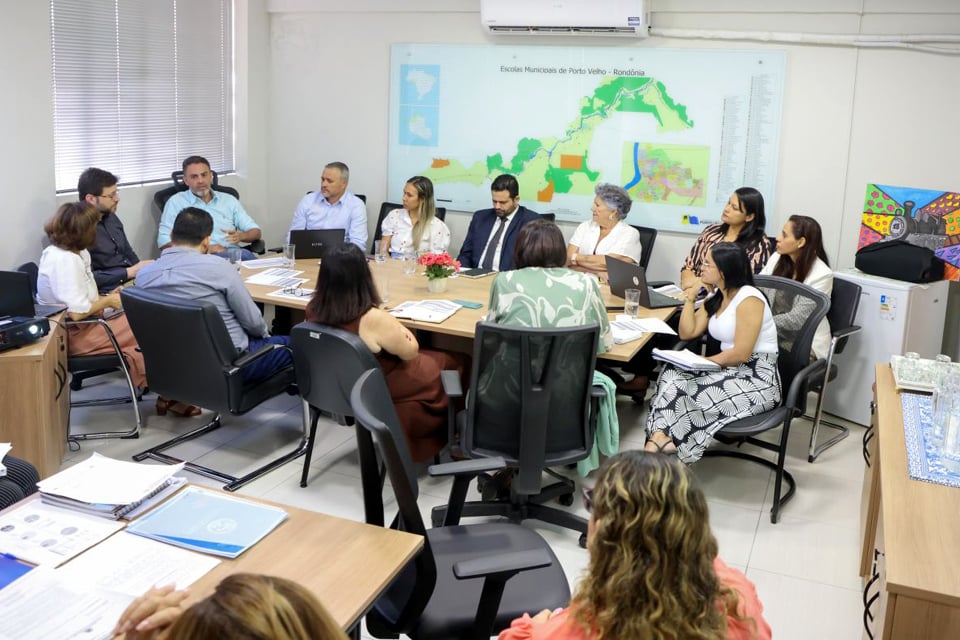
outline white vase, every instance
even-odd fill
[[[432,279],[428,279],[427,285],[428,289],[431,293],[441,293],[446,291],[448,278],[436,278]]]

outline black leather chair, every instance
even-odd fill
[[[524,613],[566,606],[571,595],[564,571],[546,541],[536,532],[512,523],[490,523],[465,526],[458,524],[456,508],[475,473],[503,468],[503,460],[494,458],[459,461],[431,467],[429,471],[432,476],[454,476],[450,510],[444,527],[426,529],[417,505],[418,489],[417,480],[382,370],[378,367],[363,373],[351,393],[351,404],[356,418],[368,524],[383,525],[383,507],[377,449],[386,467],[399,511],[391,527],[424,536],[424,548],[373,605],[366,617],[367,633],[378,638],[396,638],[400,632],[415,640],[462,638],[487,639]]]
[[[370,250],[371,255],[375,254],[377,241],[382,237],[382,223],[385,217],[393,210],[403,208],[402,204],[387,202],[383,202],[381,205]],[[445,221],[446,207],[436,207],[436,217],[442,221]]]
[[[832,337],[825,365],[825,375],[821,383],[812,389],[819,395],[814,415],[808,451],[808,462],[812,463],[824,451],[849,435],[848,426],[822,419],[824,400],[829,382],[835,379],[838,374],[838,367],[833,362],[833,357],[843,351],[850,336],[860,332],[861,328],[855,324],[862,288],[854,282],[835,277],[832,291],[830,307],[827,317],[831,331]],[[839,431],[833,437],[818,445],[817,436],[821,425]]]
[[[77,321],[66,320],[66,324],[98,324],[105,332],[115,352],[93,355],[67,355],[67,371],[72,375],[69,385],[71,392],[79,391],[84,380],[103,375],[119,372],[123,374],[127,385],[127,393],[120,396],[82,400],[75,400],[71,394],[70,407],[102,406],[128,403],[132,404],[134,415],[134,424],[130,429],[121,431],[91,432],[79,434],[69,434],[69,417],[68,418],[68,440],[75,441],[115,437],[124,438],[138,438],[142,423],[142,418],[138,404],[144,390],[134,387],[125,358],[108,323],[100,318],[92,318],[87,320]],[[29,274],[32,295],[36,296],[38,277],[38,265],[32,261],[19,266],[17,270]]]
[[[345,425],[354,425],[353,414],[350,404],[350,394],[354,384],[363,372],[379,366],[377,360],[357,335],[345,330],[315,323],[303,322],[293,327],[290,334],[298,388],[303,405],[304,418],[310,425],[308,438],[310,445],[306,452],[300,486],[306,487],[318,421],[322,412],[331,415]]]
[[[187,186],[183,181],[183,170],[172,172],[171,177],[174,184],[158,191],[154,193],[153,200],[161,215],[166,204],[170,197],[177,193],[188,190]],[[212,178],[211,189],[231,195],[239,200],[239,192],[235,188],[219,184],[217,172],[211,169]],[[261,254],[265,253],[265,245],[262,239],[253,242],[247,245],[247,249],[254,253]]]
[[[121,296],[131,327],[142,350],[152,389],[161,395],[214,411],[214,416],[207,424],[135,455],[133,460],[140,461],[148,458],[172,464],[182,462],[163,451],[221,427],[221,412],[242,415],[266,400],[286,390],[294,381],[294,369],[290,366],[263,380],[248,383],[243,380],[244,368],[276,348],[286,348],[279,345],[266,345],[259,350],[238,355],[218,310],[212,303],[170,296],[144,289],[134,287],[123,290]],[[304,435],[293,450],[239,478],[189,461],[185,466],[188,470],[226,483],[224,489],[232,491],[305,453],[309,446],[304,423]]]
[[[792,475],[784,469],[790,427],[793,419],[804,415],[808,391],[824,378],[825,360],[810,360],[812,342],[817,327],[826,314],[831,301],[825,294],[794,280],[772,276],[754,276],[755,286],[763,292],[774,308],[777,327],[779,348],[778,365],[782,389],[781,404],[771,411],[741,419],[728,424],[715,434],[715,439],[724,443],[749,444],[775,452],[776,461],[738,450],[708,449],[704,457],[722,456],[739,458],[759,464],[775,471],[775,480],[770,522],[775,523],[779,520],[780,510],[795,493],[796,486]],[[773,442],[755,437],[779,427],[781,429],[779,441]],[[792,313],[777,313],[777,308],[792,309]],[[786,493],[781,492],[784,479],[789,487]]]
[[[502,457],[513,473],[508,496],[501,498],[494,492],[483,492],[483,485],[493,480],[480,476],[481,491],[488,496],[484,500],[464,503],[462,516],[502,516],[517,522],[533,518],[578,531],[584,544],[587,521],[568,511],[545,505],[547,501],[558,497],[563,505],[573,504],[574,482],[548,468],[572,464],[587,457],[594,444],[599,399],[605,395],[603,389],[592,386],[600,328],[596,324],[580,327],[540,329],[477,323],[471,378],[473,386],[465,410],[450,419],[457,433],[450,431],[449,442],[459,442],[460,452],[468,458]],[[451,399],[463,395],[454,372],[444,372],[443,381]],[[433,525],[443,522],[447,508],[438,506],[433,513]],[[543,472],[557,479],[556,483],[541,487]]]
[[[630,225],[639,232],[642,249],[640,264],[646,270],[651,258],[654,245],[657,237],[658,231],[654,228],[635,225]]]

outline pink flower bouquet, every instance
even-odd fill
[[[460,263],[452,258],[448,252],[445,251],[440,253],[426,253],[418,257],[418,264],[425,266],[425,273],[428,279],[447,278],[454,274],[460,268]]]

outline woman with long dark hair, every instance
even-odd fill
[[[624,451],[609,458],[601,468],[594,489],[584,491],[584,504],[591,513],[588,528],[589,565],[567,609],[553,612],[546,610],[517,619],[499,636],[499,640],[641,640],[689,639],[712,640],[765,640],[771,638],[771,629],[762,616],[762,607],[753,584],[739,571],[726,565],[718,556],[718,544],[710,529],[708,508],[705,497],[688,470],[671,457],[634,451]]]
[[[764,202],[761,192],[751,187],[740,187],[731,195],[721,215],[721,222],[709,226],[701,233],[689,254],[681,270],[681,288],[685,290],[694,287],[699,291],[702,284],[701,279],[702,263],[712,246],[720,242],[732,242],[741,246],[747,254],[752,274],[758,274],[770,257],[771,249],[770,244],[765,234],[765,213]]]
[[[362,250],[350,242],[331,249],[325,254],[314,294],[306,308],[306,320],[339,327],[358,334],[378,360],[383,370],[405,435],[412,459],[419,462],[430,459],[443,448],[447,439],[447,415],[448,399],[442,388],[439,371],[447,369],[466,371],[466,357],[445,352],[421,349],[414,335],[393,316],[379,308],[381,301]]]
[[[821,228],[816,220],[808,216],[792,215],[785,224],[777,239],[776,250],[760,274],[778,276],[798,281],[824,293],[828,296],[832,295],[833,276],[823,244]],[[825,358],[830,347],[831,335],[828,321],[825,317],[818,326],[812,345],[813,355],[817,358]],[[774,304],[775,317],[779,315],[781,310]]]
[[[707,332],[721,343],[720,352],[708,358],[722,367],[717,371],[686,371],[666,364],[659,377],[647,420],[647,451],[679,454],[682,461],[690,463],[699,459],[711,441],[714,433],[732,421],[770,410],[779,404],[781,392],[777,361],[779,351],[776,327],[770,307],[762,292],[753,286],[753,277],[746,253],[739,244],[723,242],[714,245],[702,263],[702,283],[717,291],[700,309],[695,308],[697,288],[687,289],[677,331],[681,339],[692,340]]]

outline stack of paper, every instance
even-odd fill
[[[448,300],[420,300],[401,303],[388,312],[396,317],[420,321],[438,323],[442,322],[451,316],[463,306],[459,304]]]
[[[38,483],[41,499],[45,503],[114,519],[135,514],[162,500],[177,490],[186,482],[186,478],[173,478],[174,474],[183,469],[183,463],[176,465],[150,465],[116,460],[94,453],[89,458]]]
[[[244,281],[249,284],[262,285],[289,288],[298,287],[309,279],[297,277],[304,272],[300,270],[277,267],[271,268],[249,277]]]
[[[720,365],[688,350],[664,350],[656,348],[652,350],[652,355],[654,359],[667,362],[681,369],[691,371],[716,371],[721,369]]]
[[[40,501],[30,500],[5,512],[0,518],[0,552],[35,564],[55,567],[60,565],[105,539],[123,528],[123,523],[73,512],[44,504]]]
[[[229,496],[197,487],[189,487],[165,504],[130,525],[127,530],[131,533],[192,550],[230,558],[237,557],[269,533],[288,517],[282,509]]]

